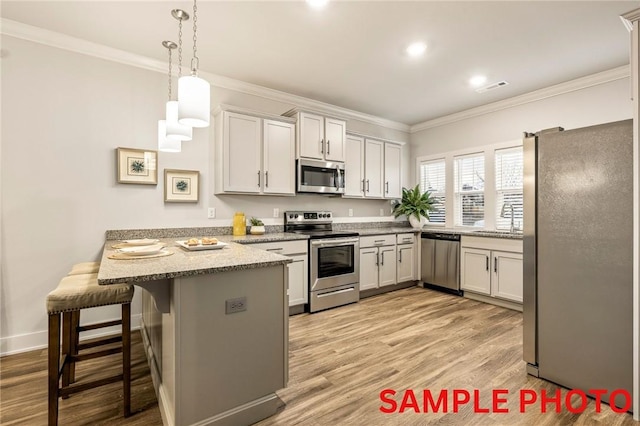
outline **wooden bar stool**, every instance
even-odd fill
[[[130,307],[134,292],[134,287],[128,284],[98,285],[97,274],[68,275],[62,279],[56,289],[49,293],[46,302],[48,314],[48,426],[58,425],[58,398],[66,398],[71,394],[118,381],[123,381],[124,417],[130,416],[131,348],[131,311]],[[84,383],[75,383],[75,363],[114,354],[122,352],[122,374],[117,375]],[[83,326],[79,326],[80,311],[84,309],[115,304],[122,304],[122,319]],[[79,343],[78,336],[80,332],[122,324],[122,335],[105,338],[87,343]],[[106,349],[79,355],[79,351],[117,342],[123,342],[119,347]],[[61,314],[62,316],[62,348],[60,342]]]
[[[83,262],[74,265],[68,275],[72,275],[89,274],[98,273],[99,268],[101,264],[98,262]]]

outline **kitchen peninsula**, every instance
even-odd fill
[[[274,391],[286,387],[288,370],[288,336],[287,265],[289,258],[252,247],[231,242],[231,235],[218,238],[228,244],[223,250],[188,251],[176,245],[175,238],[163,239],[171,256],[131,260],[114,260],[109,258],[117,241],[109,239],[105,244],[98,279],[102,285],[127,282],[143,288],[142,334],[164,425],[250,424],[272,415],[283,404]]]

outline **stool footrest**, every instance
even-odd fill
[[[78,384],[73,384],[65,388],[59,390],[59,394],[61,397],[65,397],[75,393],[94,388],[104,385],[112,383],[123,380],[123,374],[118,375],[109,377],[92,381],[90,382]]]
[[[112,326],[121,325],[123,321],[119,320],[112,320],[114,321],[110,321],[99,323],[98,323],[87,325],[77,327],[77,331],[80,332],[91,330],[108,327]]]
[[[98,340],[84,343],[80,343],[78,346],[78,350],[84,350],[90,348],[101,346],[114,343],[121,342],[122,340],[122,336],[114,336],[116,337],[111,337]]]

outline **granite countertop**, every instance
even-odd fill
[[[233,236],[225,236],[231,241],[240,244],[247,244],[267,242],[289,241],[298,240],[308,240],[309,236],[308,235],[293,233],[282,232],[280,233],[266,233],[262,235],[255,235]]]
[[[421,233],[430,233],[453,234],[458,234],[464,236],[489,237],[492,238],[515,239],[522,240],[523,236],[522,232],[516,232],[512,233],[505,231],[491,231],[483,230],[461,229],[450,228],[434,227],[424,227]]]
[[[120,241],[114,240],[108,240],[105,244],[98,276],[98,284],[134,283],[223,272],[273,266],[292,262],[291,258],[246,245],[234,243],[233,239],[238,237],[229,235],[216,237],[221,241],[230,243],[226,248],[215,250],[189,251],[175,244],[176,238],[164,238],[159,240],[167,244],[166,249],[173,253],[169,256],[144,259],[120,260],[109,259],[108,256],[114,253],[113,245]],[[182,240],[189,238],[178,238]]]
[[[377,235],[393,234],[404,233],[419,233],[421,230],[408,227],[385,227],[381,228],[356,228],[352,231],[358,232],[360,236]]]

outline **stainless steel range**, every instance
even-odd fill
[[[359,301],[359,234],[355,232],[332,230],[333,214],[328,211],[290,211],[285,213],[285,232],[291,232],[309,235],[309,303],[307,307],[309,312],[315,312]]]

